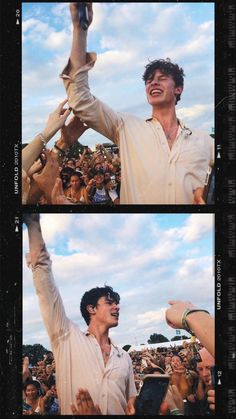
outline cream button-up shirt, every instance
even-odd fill
[[[194,191],[199,187],[203,186],[209,164],[214,160],[214,140],[208,135],[200,131],[187,129],[181,121],[177,137],[170,151],[164,132],[160,123],[154,119],[143,120],[129,114],[116,112],[91,94],[88,83],[88,71],[94,66],[96,59],[96,53],[87,53],[87,64],[80,68],[72,77],[68,76],[68,66],[63,70],[62,77],[66,88],[70,106],[78,117],[89,126],[118,145],[120,150],[121,166],[121,185],[120,204],[192,204]]]
[[[103,415],[124,415],[128,400],[137,395],[134,379],[131,359],[127,352],[117,346],[112,342],[109,360],[105,366],[100,346],[94,336],[88,332],[82,332],[75,323],[70,320],[66,315],[61,297],[55,283],[51,269],[51,263],[49,255],[46,250],[45,246],[43,246],[33,265],[28,254],[27,261],[33,272],[34,283],[39,300],[41,314],[49,336],[56,364],[56,381],[61,410],[61,415],[72,415],[70,403],[75,401],[75,396],[79,388],[83,388],[88,390],[93,400],[94,404],[98,404]]]

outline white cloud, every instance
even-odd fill
[[[183,227],[182,231],[182,235],[183,239],[190,242],[198,239],[204,234],[209,231],[213,231],[214,223],[214,215],[212,214],[191,214],[187,220],[185,227]]]
[[[63,30],[59,32],[52,32],[45,38],[44,45],[46,48],[56,50],[54,49],[59,49],[60,51],[63,49],[64,49],[70,45],[71,37],[65,30]]]
[[[64,18],[66,16],[70,17],[69,8],[69,3],[58,3],[54,6],[53,4],[52,13],[52,14],[58,17]]]
[[[73,219],[66,214],[48,214],[46,215],[41,215],[41,223],[44,239],[48,246],[52,246],[56,244],[64,234],[70,231],[70,229],[73,229]]]
[[[137,321],[139,326],[148,326],[149,324],[153,325],[154,324],[160,324],[164,322],[165,320],[165,314],[166,308],[162,308],[156,311],[148,311],[137,315]]]
[[[193,275],[199,277],[199,273],[209,273],[209,265],[211,268],[212,262],[212,257],[202,257],[200,258],[191,258],[184,260],[178,272],[179,277],[183,279],[185,278],[189,280],[191,277],[191,281],[193,279]],[[213,276],[211,272],[211,281]]]
[[[179,108],[177,112],[180,119],[187,120],[191,120],[193,121],[198,118],[203,116],[207,113],[209,113],[213,111],[213,104],[196,104],[190,107]]]
[[[213,231],[214,221],[214,214],[191,214],[187,219],[185,225],[179,228],[173,228],[169,229],[166,233],[167,237],[174,237],[179,239],[183,239],[184,241],[189,242],[195,241],[202,237],[205,233],[209,231]]]

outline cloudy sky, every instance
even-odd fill
[[[42,214],[41,221],[43,235],[52,259],[54,276],[62,297],[68,317],[77,323],[82,330],[86,330],[86,325],[79,311],[80,300],[84,292],[96,286],[111,285],[121,296],[119,327],[111,329],[111,336],[118,345],[146,343],[152,333],[160,333],[171,339],[175,334],[175,330],[166,325],[165,312],[170,299],[188,300],[214,314],[214,307],[213,246],[214,216],[210,214]],[[40,343],[49,349],[50,345],[38,308],[38,303],[33,286],[31,269],[27,268],[24,258],[23,266],[23,344]],[[28,251],[28,236],[24,226],[23,235],[23,255]]]
[[[161,3],[113,3],[94,3],[94,20],[89,30],[88,49],[97,52],[98,58],[96,65],[90,73],[90,85],[92,93],[117,111],[127,112],[143,118],[150,117],[150,107],[147,105],[142,77],[144,67],[150,60],[169,57],[183,67],[186,75],[184,92],[181,101],[177,106],[177,115],[189,125],[211,133],[214,125],[214,3],[183,3],[179,2]],[[69,57],[72,35],[72,28],[69,14],[68,3],[39,3],[22,3],[22,34],[23,74],[22,78],[23,88],[22,108],[23,142],[30,142],[36,134],[43,130],[49,113],[66,97],[62,81],[59,76]],[[82,143],[93,147],[95,143],[108,141],[96,133],[89,129],[81,139]],[[49,142],[50,147],[57,137]]]

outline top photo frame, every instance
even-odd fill
[[[139,3],[112,3],[81,3],[80,8],[74,3],[22,3],[22,205],[72,205],[114,207],[121,205],[214,205],[215,172],[214,167],[214,38],[214,3],[181,3],[177,2]]]

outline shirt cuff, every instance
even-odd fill
[[[60,75],[60,77],[64,79],[68,79],[73,80],[76,76],[77,75],[82,72],[89,71],[94,65],[97,59],[97,54],[94,52],[89,52],[87,53],[86,54],[86,64],[79,68],[73,75],[74,76],[69,76],[68,74],[70,70],[70,59],[69,59],[67,64]]]

